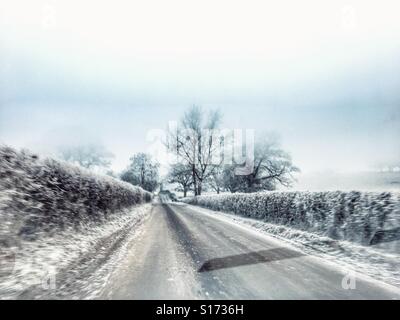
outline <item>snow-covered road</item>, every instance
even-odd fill
[[[106,299],[327,299],[400,299],[400,292],[397,288],[345,270],[334,264],[303,253],[288,244],[246,227],[225,221],[204,213],[192,206],[181,204],[161,204],[154,204],[149,217],[140,228],[134,242],[108,280],[99,298]]]

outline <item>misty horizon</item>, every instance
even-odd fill
[[[282,147],[291,154],[294,164],[302,170],[298,178],[331,172],[341,174],[373,171],[400,162],[400,96],[399,92],[400,82],[400,24],[395,14],[398,3],[386,0],[378,7],[366,2],[323,4],[311,0],[305,1],[313,7],[312,13],[305,5],[291,5],[292,10],[287,10],[284,3],[271,5],[256,1],[246,3],[221,1],[209,12],[209,2],[193,7],[176,0],[166,4],[151,1],[146,4],[120,1],[114,7],[102,2],[80,4],[77,12],[74,2],[61,3],[24,4],[25,10],[20,10],[20,1],[6,1],[2,6],[0,53],[0,142],[19,148],[27,148],[44,155],[53,155],[61,145],[71,143],[100,143],[115,155],[111,168],[119,173],[128,165],[131,155],[148,149],[147,133],[152,130],[165,130],[169,121],[179,121],[184,111],[192,105],[200,105],[204,110],[219,109],[223,115],[222,128],[268,132],[278,136]]]

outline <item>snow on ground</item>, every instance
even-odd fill
[[[232,214],[208,209],[197,206],[187,205],[202,213],[227,222],[234,223],[243,227],[250,228],[254,231],[270,236],[294,246],[298,249],[305,253],[319,257],[331,262],[345,269],[353,270],[359,273],[398,287],[400,287],[400,253],[387,251],[374,246],[367,247],[346,241],[341,241],[280,225],[277,225],[250,218],[243,217]]]
[[[23,241],[15,251],[15,262],[13,271],[6,275],[2,275],[0,283],[0,299],[28,298],[32,299],[49,297],[53,298],[92,299],[99,295],[114,267],[125,254],[127,244],[131,241],[139,227],[149,215],[151,208],[151,204],[143,204],[113,215],[103,224],[92,223],[87,225],[84,229],[75,232],[67,231],[58,233],[53,236],[40,238],[35,241]]]

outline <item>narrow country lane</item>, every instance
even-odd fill
[[[109,299],[400,299],[399,289],[376,281],[356,277],[356,289],[343,289],[342,282],[345,271],[318,258],[306,255],[275,239],[234,224],[222,221],[209,215],[203,214],[194,207],[181,204],[154,204],[152,211],[126,257],[114,272],[100,298]]]

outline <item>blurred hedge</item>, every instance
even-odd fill
[[[142,189],[110,177],[91,173],[89,171],[50,159],[41,160],[37,156],[25,151],[20,152],[8,147],[0,147],[0,236],[4,238],[8,236],[17,235],[27,238],[34,238],[40,233],[47,233],[68,228],[78,228],[87,222],[104,220],[109,215],[134,205],[150,201],[153,196]]]
[[[207,195],[182,199],[187,203],[197,205],[218,211],[222,211],[256,219],[260,219],[269,223],[288,226],[297,229],[311,232],[337,239],[350,241],[365,245],[394,240],[400,240],[400,194],[387,192],[380,193],[351,191],[349,192],[333,191],[331,192],[265,192],[246,194]]]

